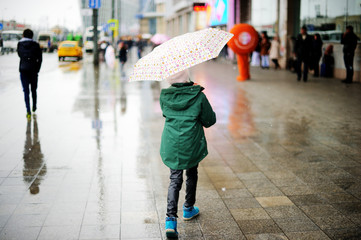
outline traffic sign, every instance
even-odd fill
[[[3,28],[3,24],[1,22],[0,24],[0,30],[4,29]]]
[[[101,0],[89,0],[89,5],[88,3],[89,8],[91,8],[96,9],[101,7]]]

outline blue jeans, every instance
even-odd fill
[[[170,169],[170,183],[168,191],[167,206],[167,217],[178,217],[177,212],[179,196],[179,192],[181,189],[183,181],[183,170],[174,170]],[[186,193],[184,207],[190,207],[194,205],[196,200],[196,192],[198,176],[198,164],[194,167],[186,170],[186,174],[187,178],[186,183]]]
[[[26,106],[27,112],[29,113],[31,112],[30,107],[30,100],[29,93],[30,95],[30,90],[31,88],[33,107],[34,112],[36,110],[37,98],[37,93],[36,93],[38,81],[38,74],[33,72],[20,72],[20,77],[24,94],[24,98]],[[30,89],[29,87],[30,85]]]

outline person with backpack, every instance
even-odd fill
[[[30,98],[29,96],[31,88],[32,98],[32,111],[35,112],[37,108],[37,96],[38,74],[40,70],[42,62],[42,52],[40,47],[38,43],[33,40],[33,31],[29,29],[25,29],[23,33],[23,38],[19,42],[17,46],[17,51],[20,58],[19,70],[20,72],[20,77],[24,94],[24,96],[27,113],[26,117],[29,119],[31,118],[30,103]]]

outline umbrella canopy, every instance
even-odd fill
[[[160,34],[158,33],[154,35],[150,40],[152,42],[157,45],[161,44],[169,40],[171,38],[164,34]]]
[[[129,81],[140,81],[144,80],[161,81],[165,79],[169,76],[200,63],[204,62],[210,59],[217,57],[226,43],[232,38],[233,34],[218,29],[211,28],[189,33],[187,33],[176,37],[169,40],[157,47],[150,53],[139,60],[134,66],[133,72],[130,76]]]

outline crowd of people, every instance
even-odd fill
[[[286,68],[298,74],[297,75],[297,80],[307,82],[309,71],[313,71],[313,77],[333,77],[334,66],[333,47],[332,43],[324,46],[321,36],[317,33],[312,35],[308,35],[306,26],[303,26],[300,31],[297,37],[291,37],[289,40],[291,55],[287,62]],[[280,67],[278,60],[280,57],[280,40],[278,35],[275,35],[270,41],[270,37],[267,34],[267,32],[261,32],[258,46],[252,54],[251,61],[251,66],[259,66],[263,69],[270,69],[270,60],[272,61],[275,69],[279,69]],[[355,50],[357,46],[358,37],[354,34],[352,26],[347,26],[345,32],[341,38],[341,43],[343,46],[344,61],[346,69],[346,79],[341,82],[345,83],[351,83],[353,76],[353,62]]]

